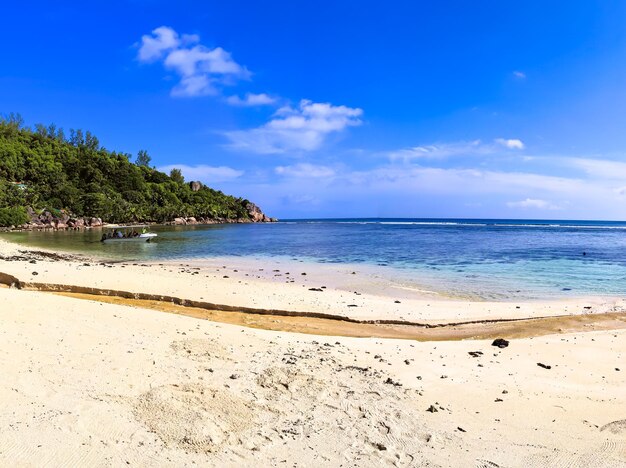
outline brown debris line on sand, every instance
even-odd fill
[[[19,279],[14,276],[1,272],[0,273],[0,285],[4,285],[10,287],[14,287],[18,289],[22,289],[22,284]]]
[[[390,338],[423,341],[444,341],[470,339],[490,339],[498,337],[519,338],[564,333],[621,329],[626,328],[626,312],[621,312],[587,315],[573,315],[498,321],[470,322],[462,324],[445,324],[436,327],[430,326],[389,324],[362,322],[332,318],[312,317],[304,314],[282,315],[252,313],[234,310],[210,310],[203,308],[181,305],[170,302],[151,299],[136,299],[111,295],[99,295],[59,291],[50,291],[56,294],[74,298],[154,310],[188,316],[212,321],[268,330],[331,336]]]
[[[285,310],[261,309],[224,305],[169,296],[61,284],[24,282],[11,275],[0,273],[0,285],[29,290],[55,293],[77,298],[157,310],[219,322],[278,331],[336,336],[392,338],[431,341],[473,339],[516,338],[585,331],[611,330],[626,328],[626,312],[620,311],[597,314],[540,316],[542,317],[478,320],[437,323],[382,319],[372,320],[361,320],[342,315],[317,312],[298,312]]]
[[[360,324],[408,326],[430,328],[447,327],[459,325],[511,322],[526,320],[525,318],[489,319],[443,323],[421,322],[392,319],[380,319],[370,320],[353,318],[345,315],[308,311],[298,311],[274,309],[266,309],[227,305],[163,295],[100,288],[63,284],[28,282],[23,282],[12,276],[7,275],[10,280],[4,282],[0,276],[0,283],[11,287],[16,286],[21,289],[44,292],[69,293],[84,294],[92,296],[110,296],[133,300],[140,300],[155,301],[183,306],[189,308],[195,308],[213,311],[238,312],[257,315],[268,315],[286,317],[298,317],[315,318]],[[11,279],[16,281],[20,284],[10,284]],[[534,317],[535,319],[544,317]]]

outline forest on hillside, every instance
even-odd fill
[[[20,225],[28,221],[27,206],[36,212],[46,210],[57,212],[62,209],[74,216],[95,217],[114,223],[145,222],[166,222],[178,217],[192,217],[212,219],[248,219],[247,200],[230,196],[205,186],[195,190],[185,181],[180,171],[174,168],[169,175],[150,167],[150,155],[141,149],[133,162],[131,154],[106,150],[92,132],[72,129],[68,134],[53,124],[46,126],[38,123],[34,128],[26,127],[19,113],[0,117],[0,226]]]

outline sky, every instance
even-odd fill
[[[0,113],[19,112],[28,124],[43,123],[92,131],[107,149],[132,153],[146,149],[155,167],[167,171],[179,167],[186,178],[256,202],[268,215],[283,218],[363,217],[431,217],[626,220],[626,1],[368,1],[191,1],[113,0],[89,2],[12,2],[4,5],[0,21]]]

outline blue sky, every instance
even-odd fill
[[[146,148],[158,168],[180,167],[188,180],[198,179],[224,191],[252,199],[273,217],[464,217],[626,219],[626,3],[621,1],[549,2],[440,1],[362,1],[174,2],[138,0],[125,2],[36,2],[5,4],[0,22],[4,46],[0,50],[0,113],[20,112],[29,124],[54,122],[61,127],[90,129],[106,148],[133,153]]]

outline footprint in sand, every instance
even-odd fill
[[[608,431],[614,434],[626,433],[626,419],[619,420],[613,421],[601,427],[600,430],[601,432]]]
[[[213,359],[230,360],[228,355],[230,354],[224,347],[210,339],[187,339],[181,340],[173,341],[170,346],[176,353],[194,360],[203,361]]]
[[[564,451],[560,451],[534,455],[525,459],[524,460],[523,466],[532,466],[550,468],[626,468],[626,444],[620,440],[607,440],[594,448],[588,449],[581,453],[575,453]]]
[[[232,448],[242,444],[242,434],[254,425],[258,410],[254,404],[243,399],[224,389],[217,389],[197,384],[169,385],[157,387],[139,396],[134,406],[134,413],[137,419],[158,436],[166,446],[203,453],[217,452],[225,444]]]
[[[478,459],[480,460],[476,460],[476,468],[500,468],[500,465],[497,464],[488,460],[484,460]]]

